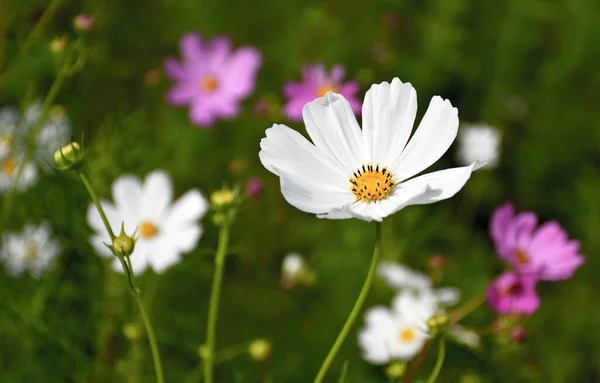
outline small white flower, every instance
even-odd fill
[[[36,136],[36,143],[34,157],[41,165],[44,165],[45,159],[51,158],[57,149],[63,146],[69,142],[71,131],[71,127],[69,121],[63,108],[59,106],[54,106],[50,111],[48,117],[43,123]],[[41,115],[42,110],[42,106],[41,102],[37,101],[26,110],[24,116],[25,130],[29,132],[34,128]],[[45,169],[48,166],[41,166]]]
[[[497,128],[484,124],[472,124],[462,126],[459,136],[459,147],[457,153],[458,161],[461,165],[465,165],[475,161],[487,163],[483,167],[492,168],[496,167],[499,161],[500,153],[501,135]]]
[[[169,175],[162,171],[155,171],[147,175],[143,185],[139,178],[129,175],[123,175],[114,182],[112,190],[114,204],[106,201],[100,201],[113,230],[117,235],[124,221],[126,233],[131,234],[137,229],[137,240],[134,251],[130,257],[134,273],[138,274],[144,272],[149,265],[158,273],[164,272],[168,267],[179,262],[182,254],[190,251],[195,248],[202,233],[202,228],[198,221],[208,211],[208,203],[199,191],[195,189],[189,191],[172,204],[173,188]],[[107,257],[114,257],[104,243],[110,244],[110,239],[102,222],[101,218],[94,205],[90,204],[87,215],[88,224],[96,231],[90,240],[97,253]],[[122,272],[121,264],[115,256],[112,268]]]
[[[330,92],[303,107],[303,118],[312,143],[287,126],[276,124],[266,130],[266,137],[261,140],[259,157],[265,168],[280,177],[282,194],[290,204],[303,211],[329,219],[357,218],[367,221],[379,221],[409,205],[433,203],[453,196],[463,187],[478,164],[474,163],[469,166],[439,171],[415,177],[434,163],[444,154],[455,139],[458,129],[458,112],[449,101],[437,96],[433,97],[419,126],[409,141],[417,109],[416,92],[410,83],[403,83],[396,77],[392,82],[373,85],[366,95],[362,110],[363,129],[359,126],[349,103],[342,95]]]
[[[6,265],[7,271],[10,275],[15,276],[21,275],[27,269],[32,277],[38,278],[51,267],[60,250],[60,243],[51,237],[51,227],[46,221],[37,226],[26,224],[21,233],[7,233],[3,234],[2,243],[2,247],[0,251],[0,258]]]
[[[434,289],[432,280],[425,274],[411,269],[403,265],[386,261],[381,261],[377,268],[378,275],[391,287],[396,290],[404,290],[406,289],[435,295],[441,304],[445,306],[451,306],[457,303],[460,298],[460,293],[458,289],[449,287]]]
[[[305,268],[305,263],[304,259],[300,254],[296,253],[288,253],[284,258],[282,264],[282,278],[283,278],[289,281],[294,281],[304,272]]]
[[[0,110],[0,158],[7,156],[13,149],[15,144],[18,125],[19,115],[16,109],[9,107],[5,107]]]
[[[8,154],[0,158],[0,194],[4,194],[11,191],[15,182],[21,171],[20,167],[22,166],[23,156],[16,156],[11,153]],[[17,190],[24,191],[35,184],[37,181],[37,169],[33,164],[29,162],[25,166],[19,179]]]
[[[426,321],[432,316],[439,312],[437,299],[433,295],[427,294],[416,294],[407,291],[397,295],[393,302],[391,310],[385,307],[377,306],[367,311],[365,319],[366,327],[359,330],[358,342],[363,351],[363,358],[374,364],[384,364],[394,360],[409,360],[419,353],[428,338]]]

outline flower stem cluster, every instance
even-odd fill
[[[215,226],[220,227],[231,224],[234,220],[240,205],[243,201],[243,199],[240,195],[239,188],[235,187],[234,189],[223,188],[215,191],[211,194],[210,200],[211,206],[214,211],[213,222]]]

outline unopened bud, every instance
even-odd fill
[[[253,177],[246,182],[245,189],[246,194],[249,199],[254,199],[259,198],[263,191],[263,183],[261,179],[257,177]]]
[[[437,255],[433,255],[428,258],[428,264],[430,268],[435,269],[442,269],[446,266],[447,262],[444,256],[443,256],[439,254],[435,254]]]
[[[204,345],[199,346],[198,350],[198,354],[201,359],[207,359],[209,355],[209,351],[210,352],[208,347],[206,344],[202,344]]]
[[[522,326],[516,326],[511,332],[510,337],[511,341],[517,344],[519,344],[525,341],[527,337],[527,334],[525,330]]]
[[[140,338],[140,330],[138,325],[134,323],[126,323],[123,328],[123,332],[126,338],[133,340]]]
[[[115,256],[122,257],[128,256],[132,254],[134,250],[135,246],[136,239],[133,237],[136,235],[128,236],[125,232],[124,227],[124,223],[122,223],[121,230],[119,236],[115,237],[112,243],[112,246],[109,247]]]
[[[64,52],[68,44],[68,41],[66,37],[57,37],[53,39],[52,39],[50,43],[50,51],[54,53],[60,53]]]
[[[444,314],[436,314],[429,318],[426,323],[428,327],[430,334],[435,336],[447,332],[450,326],[450,322],[448,316]]]
[[[218,209],[229,206],[235,201],[236,197],[235,193],[231,190],[227,189],[222,189],[216,191],[212,193],[211,198],[210,197],[213,208]]]
[[[78,165],[83,161],[84,157],[84,153],[80,145],[76,142],[72,142],[64,146],[55,152],[54,157],[55,162],[58,166],[58,170],[66,170],[71,169]]]
[[[158,85],[160,83],[161,77],[161,73],[158,69],[152,68],[154,69],[150,69],[145,73],[144,78],[144,84],[149,87],[153,87]]]
[[[389,378],[393,379],[397,379],[403,377],[406,371],[407,367],[407,366],[406,362],[397,361],[392,363],[384,370]]]
[[[82,31],[86,31],[91,29],[94,25],[95,22],[94,17],[88,14],[80,14],[75,17],[74,21],[74,25],[75,29]]]
[[[248,351],[252,359],[256,361],[262,361],[266,359],[269,355],[271,350],[271,345],[269,341],[265,339],[257,339],[252,342],[249,347]]]

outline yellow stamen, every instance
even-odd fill
[[[37,246],[33,245],[27,245],[26,248],[25,253],[25,257],[30,260],[31,260],[35,259],[38,255],[39,252],[39,248]]]
[[[518,250],[517,250],[515,254],[515,258],[518,264],[521,265],[526,265],[530,262],[528,254],[524,251],[520,249]]]
[[[158,233],[159,230],[157,226],[153,223],[149,221],[144,221],[139,225],[138,232],[140,237],[147,239],[155,237]]]
[[[387,170],[387,167],[380,168],[378,163],[375,167],[370,164],[367,164],[353,172],[354,177],[349,179],[351,183],[351,190],[358,200],[372,201],[373,202],[387,198],[391,190],[396,184],[393,180],[393,174]]]
[[[218,86],[218,84],[217,80],[214,76],[210,75],[203,77],[200,83],[200,89],[206,92],[211,92],[215,90]]]
[[[328,91],[334,92],[338,92],[338,88],[330,84],[324,84],[318,88],[317,95],[317,97],[324,97]]]
[[[2,163],[0,167],[2,172],[8,176],[12,176],[15,172],[17,168],[18,164],[16,160],[12,157],[8,157],[2,161]]]
[[[405,328],[407,329],[403,329],[398,335],[398,338],[401,343],[408,343],[412,341],[416,338],[416,333],[413,329],[409,328]]]

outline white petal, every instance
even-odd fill
[[[402,83],[398,78],[394,78],[391,84],[385,82],[373,85],[366,94],[362,110],[363,120],[363,135],[365,146],[368,150],[368,160],[374,164],[379,163],[385,166],[392,166],[402,153],[412,130],[417,110],[417,103],[416,92],[410,83]]]
[[[173,242],[173,247],[180,251],[180,252],[185,253],[192,251],[197,245],[202,233],[202,226],[195,224],[197,225],[187,225],[178,227],[176,231],[166,237],[170,238],[168,240]]]
[[[415,188],[420,191],[424,186],[431,188],[434,192],[425,195],[410,202],[411,205],[432,203],[452,197],[464,186],[474,170],[478,169],[482,165],[479,163],[474,163],[469,166],[448,169],[430,173],[414,178],[401,184],[402,188],[409,190]]]
[[[155,251],[157,250],[155,246],[146,242],[138,241],[135,247],[134,253],[130,255],[130,259],[133,270],[135,275],[140,275],[144,273],[148,267],[149,259],[153,256]],[[119,271],[123,273],[123,271],[121,266],[119,262]]]
[[[334,209],[338,209],[356,200],[350,189],[350,183],[347,175],[324,153],[309,142],[297,132],[283,125],[275,125],[266,131],[267,137],[261,140],[261,149],[259,156],[262,163],[267,169],[280,177],[282,193],[287,201],[297,208],[303,211],[316,214],[324,214]]]
[[[124,217],[139,217],[142,188],[140,180],[137,177],[129,175],[122,175],[113,184],[112,190],[116,208]]]
[[[156,273],[160,274],[164,273],[166,269],[173,265],[181,261],[181,255],[172,244],[167,243],[163,243],[154,249],[152,254],[148,260],[150,264]]]
[[[420,290],[421,289],[427,289],[431,287],[432,283],[431,279],[427,275],[413,270],[403,265],[390,262],[381,261],[377,268],[377,274],[393,288],[398,289],[407,288]]]
[[[434,96],[431,101],[427,110],[419,126],[406,147],[400,156],[394,164],[390,165],[390,169],[395,173],[395,179],[401,181],[413,176],[424,170],[437,161],[448,149],[456,137],[458,129],[458,110],[452,106],[449,100],[445,100],[438,96]]]
[[[329,219],[345,219],[352,218],[354,217],[349,208],[348,207],[344,207],[339,209],[334,209],[324,214],[318,214],[317,216],[318,218]]]
[[[100,199],[100,203],[103,209],[111,227],[116,234],[120,230],[121,224],[124,218],[117,211],[112,203],[102,199]],[[98,233],[105,233],[106,229],[101,217],[96,208],[95,204],[90,203],[86,216],[87,223],[92,229]]]
[[[440,288],[435,290],[435,294],[440,303],[445,306],[451,306],[457,304],[460,299],[460,293],[459,289],[451,287],[444,288]]]
[[[365,317],[365,321],[367,326],[376,328],[378,330],[384,331],[394,328],[394,322],[393,315],[391,311],[385,307],[381,306],[376,306],[371,308],[366,312]]]
[[[142,187],[141,198],[141,208],[140,213],[141,217],[150,218],[157,218],[169,205],[173,197],[173,185],[170,177],[165,171],[153,171],[152,173],[148,174]]]
[[[168,216],[165,226],[177,225],[181,225],[185,223],[193,223],[205,215],[208,209],[208,202],[197,189],[193,189],[182,195],[179,199],[175,201],[170,210]]]
[[[90,243],[94,249],[97,254],[106,257],[112,257],[113,255],[111,251],[104,244],[111,244],[110,238],[107,234],[103,233],[101,234],[96,234],[90,237]]]
[[[361,165],[364,160],[361,131],[349,102],[340,94],[329,92],[324,96],[308,103],[304,107],[302,112],[307,131],[313,141],[315,146],[325,152],[350,174]]]

